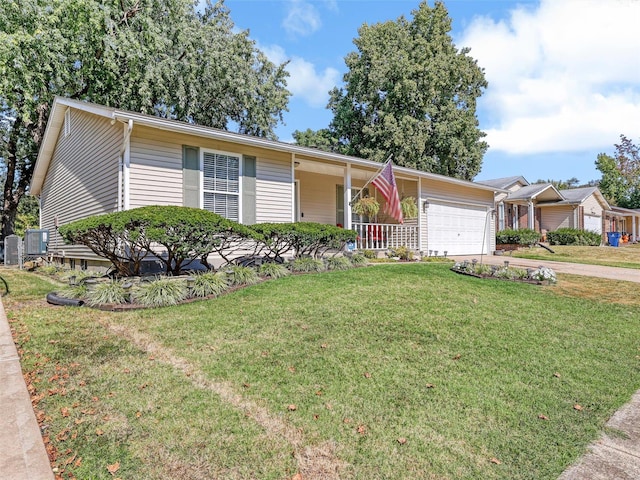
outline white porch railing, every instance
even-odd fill
[[[404,246],[411,250],[418,250],[418,227],[414,225],[382,224],[366,223],[353,223],[353,229],[358,233],[357,244],[357,249],[378,250],[385,250]]]

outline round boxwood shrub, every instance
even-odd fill
[[[601,244],[602,240],[601,234],[593,231],[575,229],[573,228],[561,228],[547,234],[547,239],[551,245],[564,245],[587,246],[598,246]]]

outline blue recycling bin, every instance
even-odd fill
[[[619,241],[621,237],[621,233],[619,232],[607,232],[608,240],[609,245],[613,247],[618,247],[619,245]]]

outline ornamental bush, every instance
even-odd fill
[[[311,222],[298,222],[289,224],[282,224],[266,223],[253,225],[252,229],[264,238],[265,243],[263,251],[268,258],[279,259],[288,252],[293,252],[295,257],[306,256],[317,258],[321,256],[328,250],[342,250],[347,242],[355,242],[358,234],[354,231],[335,226]]]
[[[600,246],[602,239],[601,234],[593,231],[575,229],[573,228],[560,228],[559,230],[547,233],[547,239],[551,245],[564,245],[587,246]]]
[[[533,245],[539,242],[541,237],[540,233],[530,229],[508,229],[497,232],[496,237],[496,244],[508,244],[527,245],[525,246]]]
[[[209,269],[213,269],[206,259],[212,253],[218,253],[228,264],[232,254],[239,249],[258,249],[263,243],[263,237],[254,230],[209,211],[194,208],[174,206],[148,206],[135,209],[91,217],[66,224],[59,228],[60,234],[67,243],[85,245],[98,255],[110,261],[119,276],[139,275],[143,259],[154,254],[163,264],[167,273],[178,274],[184,263],[197,260]]]

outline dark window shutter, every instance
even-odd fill
[[[244,155],[243,158],[243,166],[242,173],[243,177],[242,182],[242,223],[247,225],[256,224],[256,157]]]
[[[183,206],[198,208],[200,207],[200,171],[199,148],[190,146],[183,145]]]

